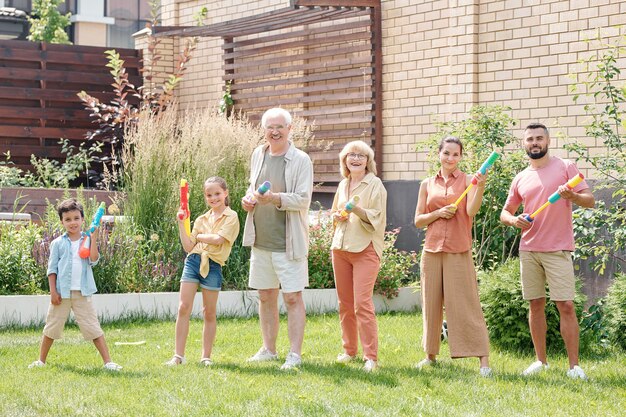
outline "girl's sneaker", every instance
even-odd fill
[[[113,362],[108,362],[104,364],[104,369],[108,370],[109,371],[120,371],[123,367]]]
[[[43,367],[45,366],[45,363],[40,360],[36,360],[28,366],[29,369]]]
[[[186,363],[185,357],[177,354],[174,354],[172,358],[164,363],[165,366],[173,366],[182,365]]]

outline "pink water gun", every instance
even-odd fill
[[[190,228],[190,220],[189,197],[189,185],[186,179],[181,179],[180,184],[180,211],[183,211],[178,216],[179,220],[184,220],[184,226],[187,236],[190,236],[191,231]]]
[[[531,214],[525,217],[527,221],[532,222],[537,215],[547,207],[552,204],[556,203],[561,197],[557,190],[556,192],[552,194],[544,204]],[[580,173],[568,181],[565,185],[567,187],[571,190],[579,184],[585,177]]]

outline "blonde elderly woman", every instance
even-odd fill
[[[373,150],[363,141],[354,141],[347,144],[339,154],[340,172],[344,179],[340,182],[333,202],[332,213],[334,232],[332,244],[332,261],[339,304],[339,312],[344,352],[338,355],[337,362],[346,363],[356,358],[360,339],[363,351],[364,371],[371,372],[377,368],[378,354],[378,332],[373,299],[373,290],[379,270],[382,256],[386,221],[386,205],[387,193],[381,181],[377,176]]]

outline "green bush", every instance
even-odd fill
[[[385,233],[383,254],[380,271],[374,288],[374,292],[382,295],[387,298],[393,298],[397,296],[399,288],[410,284],[417,281],[417,272],[414,272],[414,267],[417,263],[417,256],[415,252],[407,252],[396,249],[395,245],[400,229],[395,229]]]
[[[626,350],[626,274],[620,273],[615,275],[614,280],[607,293],[605,304],[606,324],[609,335],[609,340],[614,344]]]
[[[35,242],[39,240],[43,233],[43,229],[35,224],[0,222],[0,295],[15,294],[33,294],[42,293],[47,287],[46,271],[38,266],[35,258],[41,255],[39,251],[33,251]]]
[[[317,214],[317,220],[310,226],[309,233],[309,254],[308,258],[309,278],[309,283],[311,288],[335,288],[333,268],[332,267],[331,247],[333,232],[332,223],[326,212],[320,210]]]
[[[519,259],[513,258],[491,271],[479,271],[478,276],[480,283],[480,297],[486,322],[489,330],[490,343],[501,348],[522,351],[530,351],[533,347],[528,322],[529,302],[522,299]],[[564,347],[559,329],[559,315],[556,305],[549,300],[546,305],[547,335],[547,345],[550,350],[563,351]],[[585,297],[577,294],[575,301],[577,316],[581,317]]]
[[[416,254],[398,250],[395,245],[399,229],[386,232],[381,266],[374,289],[374,294],[379,294],[387,298],[397,297],[399,288],[415,281],[417,277],[412,267],[416,264]],[[331,221],[325,213],[321,211],[318,214],[318,220],[310,229],[309,233],[310,241],[308,262],[309,266],[309,280],[311,288],[334,288],[335,286],[330,247],[332,242],[333,229]]]

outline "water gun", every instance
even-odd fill
[[[270,181],[265,181],[257,188],[257,192],[262,195],[269,191],[271,187],[271,185]],[[256,197],[255,199],[254,195],[248,195],[248,200],[252,202],[256,202]]]
[[[86,232],[86,237],[85,237],[81,246],[79,249],[79,254],[80,258],[86,259],[90,256],[91,236],[95,229],[100,226],[102,217],[105,213],[105,204],[103,201],[99,206],[95,214],[91,224],[89,228]]]
[[[525,219],[531,223],[537,215],[547,207],[551,204],[555,204],[561,197],[557,190],[555,193],[553,193],[543,205],[530,215],[526,215]],[[565,185],[571,190],[579,184],[585,177],[580,173],[568,181]]]
[[[340,214],[343,218],[344,217],[348,216],[351,211],[357,206],[360,200],[360,198],[358,195],[354,195],[346,204],[344,208],[344,209],[341,210]]]
[[[478,171],[479,172],[484,175],[487,169],[491,168],[491,167],[500,156],[495,150],[484,162],[481,166]],[[474,177],[469,185],[456,201],[453,205],[457,207],[473,186],[477,184],[477,179]]]
[[[189,198],[189,185],[186,179],[181,179],[180,184],[180,209],[183,213],[178,215],[179,220],[184,220],[184,226],[187,236],[190,236],[191,231],[190,226],[190,221]]]

